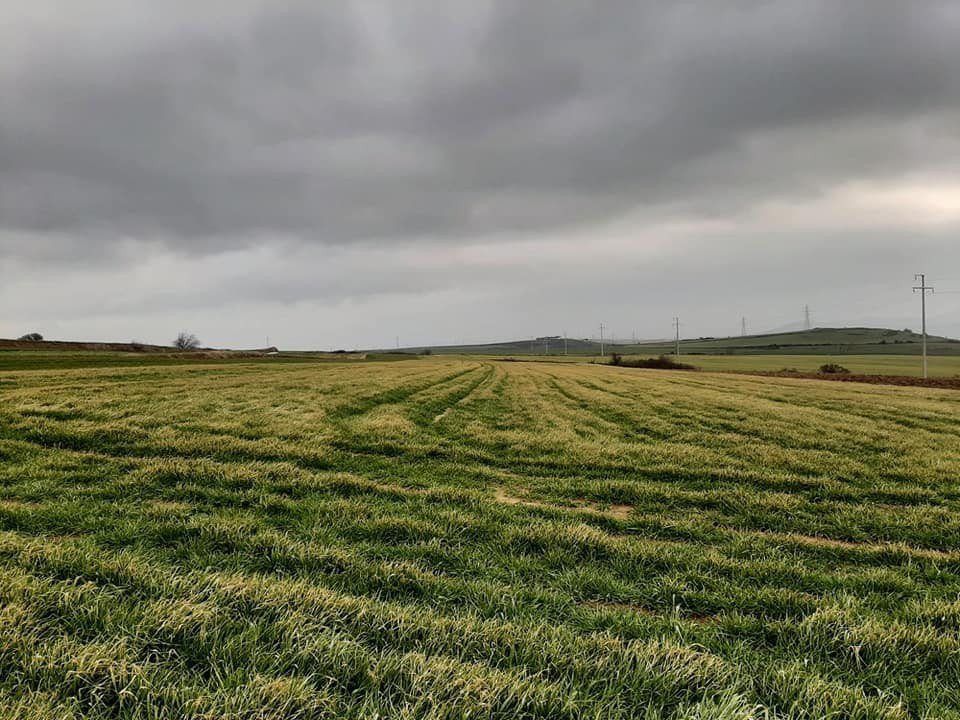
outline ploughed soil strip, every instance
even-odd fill
[[[503,488],[495,488],[495,500],[505,505],[520,505],[537,508],[555,510],[586,511],[612,517],[619,520],[624,520],[628,518],[633,510],[632,506],[622,504],[602,505],[581,500],[576,500],[569,506],[553,504],[541,501],[525,499],[511,495]]]
[[[756,371],[729,371],[735,374],[740,374],[770,377],[778,377],[832,381],[919,387],[960,390],[960,376],[928,378],[923,378],[910,376],[842,373],[825,373],[790,371]]]

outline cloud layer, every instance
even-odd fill
[[[806,297],[826,291],[819,277],[832,256],[855,274],[867,262],[903,285],[929,259],[956,265],[960,209],[960,7],[951,2],[682,2],[448,3],[212,1],[203,3],[94,0],[81,8],[53,0],[0,4],[0,245],[6,259],[4,300],[37,321],[53,317],[70,332],[120,333],[138,323],[150,333],[168,332],[188,309],[211,313],[254,306],[297,345],[319,340],[270,315],[303,303],[316,312],[344,313],[345,302],[372,307],[406,297],[411,316],[391,318],[407,335],[421,324],[423,299],[434,293],[470,299],[506,316],[488,330],[498,336],[555,329],[556,287],[538,268],[564,278],[585,322],[620,312],[615,301],[636,291],[624,268],[646,276],[668,270],[698,278],[697,302],[735,314],[753,293],[710,274],[703,262],[738,254],[744,279],[763,273],[780,279],[796,272],[796,243],[827,253],[806,263]],[[121,289],[140,276],[121,304],[97,291],[69,304],[43,288],[55,276],[82,295],[88,282]],[[476,326],[475,314],[459,308],[434,327]],[[608,291],[579,287],[576,278],[621,283]],[[353,339],[361,345],[384,335],[371,308],[370,335]],[[528,319],[497,303],[507,288]],[[653,314],[678,311],[652,296],[643,300]],[[30,303],[11,293],[27,281],[38,290]],[[224,333],[224,344],[248,341],[240,329]],[[785,296],[768,302],[790,308],[800,298]],[[655,335],[658,320],[633,321]],[[25,321],[6,317],[0,330]]]

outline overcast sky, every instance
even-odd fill
[[[596,335],[601,321],[619,336],[664,337],[679,314],[685,336],[739,334],[742,316],[755,332],[800,323],[807,303],[817,325],[860,324],[919,328],[919,298],[910,292],[914,272],[927,272],[939,292],[929,302],[930,330],[960,336],[960,291],[960,263],[960,2],[916,0],[701,2],[463,0],[352,2],[263,0],[0,0],[0,337],[39,331],[49,338],[168,342],[183,328],[212,345],[303,348],[368,347],[494,340],[547,334]]]

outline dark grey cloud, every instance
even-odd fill
[[[898,323],[913,312],[908,283],[914,271],[960,267],[960,5],[950,0],[851,0],[520,2],[245,0],[90,0],[81,6],[62,0],[0,1],[0,336],[40,330],[51,336],[164,341],[186,325],[215,345],[259,345],[267,328],[282,345],[321,346],[388,345],[396,331],[413,344],[593,330],[600,318],[622,333],[660,334],[678,312],[695,335],[737,330],[742,313],[758,328],[782,325],[808,301],[825,321]],[[941,332],[960,334],[960,293],[933,301],[930,320]],[[960,269],[937,282],[960,289]]]
[[[960,158],[960,11],[952,2],[615,2],[519,3],[502,0],[465,9],[440,2],[396,3],[239,2],[231,3],[94,3],[82,13],[61,3],[39,3],[48,13],[5,3],[0,41],[9,40],[0,77],[0,223],[5,231],[82,238],[84,247],[128,237],[150,238],[183,250],[219,250],[257,243],[270,234],[321,243],[428,238],[451,241],[520,230],[549,231],[586,224],[638,207],[693,213],[743,206],[763,198],[815,192],[842,179],[952,168]]]

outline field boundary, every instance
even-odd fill
[[[713,372],[742,375],[837,382],[848,382],[879,385],[888,385],[910,387],[921,387],[938,389],[960,390],[960,376],[927,378],[899,375],[865,374],[848,373],[827,374],[812,372],[788,371],[738,370],[714,370],[708,372]]]

